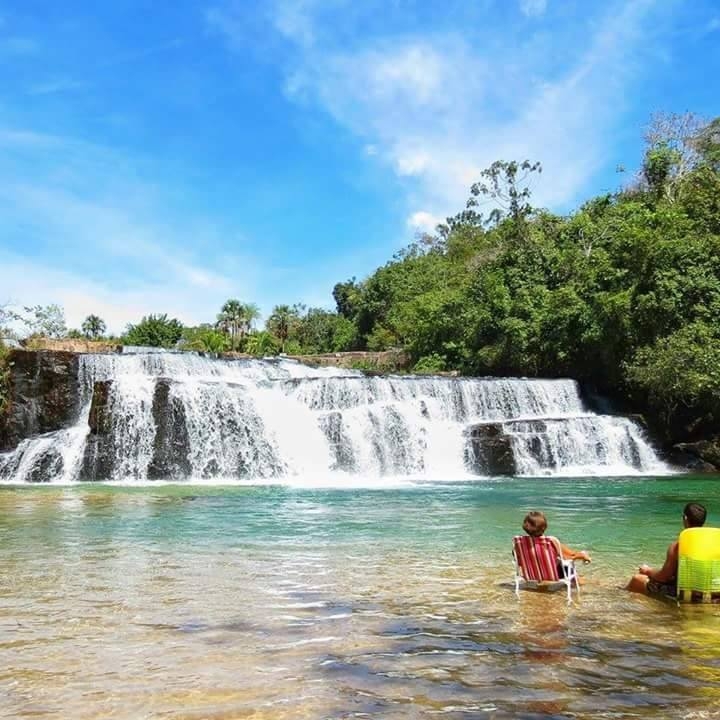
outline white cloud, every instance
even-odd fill
[[[238,241],[235,259],[229,260],[216,252],[199,253],[199,248],[222,248],[229,232],[195,216],[190,208],[179,216],[167,205],[160,189],[138,175],[141,160],[74,139],[0,127],[0,212],[3,217],[3,249],[0,253],[0,301],[24,305],[56,303],[64,306],[69,325],[77,327],[91,311],[104,317],[111,331],[120,332],[128,322],[137,322],[143,315],[165,312],[186,322],[212,322],[223,301],[233,294],[259,300],[262,294],[261,274],[272,275],[272,267],[262,271],[252,256],[242,250],[246,242]]]
[[[554,207],[573,202],[600,166],[614,126],[623,110],[628,85],[636,75],[635,56],[643,47],[645,22],[654,0],[616,1],[574,34],[585,38],[580,46],[562,50],[565,66],[558,69],[555,36],[526,44],[485,46],[469,39],[461,30],[357,39],[351,50],[316,41],[312,48],[298,44],[285,90],[290,99],[319,105],[344,127],[356,134],[364,147],[372,146],[379,161],[386,163],[406,184],[410,215],[420,211],[443,217],[461,209],[480,170],[496,159],[540,160],[544,166],[543,180],[535,189],[535,202]],[[540,13],[546,3],[526,1],[523,7],[529,12]],[[324,36],[316,26],[315,38]]]
[[[24,257],[2,254],[0,258],[0,284],[3,288],[2,302],[10,302],[17,306],[57,303],[63,307],[68,327],[78,328],[89,313],[97,314],[104,319],[110,332],[120,334],[128,323],[137,323],[145,314],[165,312],[187,324],[213,320],[220,306],[227,296],[217,292],[197,294],[171,276],[163,283],[149,283],[142,281],[123,287],[97,281],[73,271]]]
[[[522,13],[528,17],[534,17],[542,15],[545,13],[547,5],[547,0],[520,0],[520,8]]]
[[[277,29],[284,35],[305,46],[311,46],[315,40],[314,24],[311,15],[312,11],[317,4],[317,0],[280,0],[275,3],[274,11],[272,18]]]
[[[396,148],[392,154],[394,159],[394,163],[397,173],[402,176],[407,176],[420,175],[427,170],[431,162],[431,154],[427,151],[421,148],[407,148],[400,144]]]
[[[426,211],[416,211],[407,219],[407,225],[414,230],[424,231],[429,233],[434,232],[437,225],[444,221],[440,218]]]

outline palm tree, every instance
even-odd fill
[[[229,299],[222,307],[217,319],[217,327],[226,333],[230,335],[231,343],[231,350],[235,351],[244,337],[251,329],[254,322],[259,316],[259,309],[255,304],[249,303],[243,303],[236,299]]]
[[[281,348],[281,352],[284,352],[286,342],[293,324],[298,315],[297,310],[286,305],[279,305],[274,308],[267,322],[268,329],[280,340]]]
[[[243,305],[243,316],[244,320],[241,329],[241,338],[250,332],[254,323],[260,316],[260,312],[257,305],[253,303],[247,303]]]
[[[99,316],[92,314],[87,316],[81,327],[82,331],[86,338],[96,340],[105,334],[106,328],[106,324]]]
[[[217,327],[230,336],[231,346],[233,352],[236,348],[236,341],[239,334],[239,327],[243,317],[242,309],[243,305],[238,299],[230,299],[223,304],[220,313],[217,318]]]

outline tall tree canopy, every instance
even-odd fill
[[[158,315],[151,314],[143,317],[141,321],[135,325],[129,324],[122,339],[125,344],[140,346],[170,348],[175,346],[182,336],[183,326],[176,318],[169,319],[166,314]]]
[[[97,340],[105,334],[106,330],[106,324],[99,316],[92,314],[86,317],[81,326],[82,332],[87,339]]]
[[[216,325],[220,330],[228,335],[230,339],[230,349],[234,351],[238,349],[242,344],[245,337],[250,331],[254,323],[259,317],[260,314],[257,305],[250,303],[244,303],[237,299],[230,299],[224,303],[218,316]]]
[[[472,374],[577,377],[614,396],[634,398],[640,405],[646,404],[668,426],[683,419],[720,428],[720,390],[717,383],[720,340],[720,118],[708,122],[689,114],[654,116],[647,129],[645,155],[637,180],[615,193],[595,197],[564,218],[531,205],[531,182],[541,170],[538,163],[498,161],[481,174],[463,211],[439,227],[435,235],[421,238],[363,280],[336,284],[333,293],[339,314],[353,325],[358,346],[379,350],[399,344],[409,350],[419,371],[453,369]]]

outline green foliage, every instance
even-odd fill
[[[87,316],[82,324],[81,328],[84,335],[87,339],[96,340],[100,339],[106,333],[106,324],[99,316],[92,314]]]
[[[122,340],[123,344],[141,346],[170,348],[175,346],[181,338],[183,331],[183,325],[176,319],[169,319],[166,314],[152,315],[145,316],[137,325],[129,324]]]
[[[248,336],[246,349],[248,353],[260,357],[275,355],[279,353],[279,346],[275,337],[270,333],[266,331],[252,333]]]
[[[431,374],[441,372],[446,370],[446,361],[444,357],[436,353],[433,353],[429,355],[421,357],[413,367],[412,372],[418,374]]]
[[[317,308],[311,308],[306,311],[305,315],[300,317],[296,326],[296,339],[303,351],[308,354],[329,353],[354,349],[356,338],[355,326],[352,321],[340,314]]]
[[[720,118],[716,118],[701,129],[695,138],[695,146],[701,157],[701,162],[716,172],[720,171]]]
[[[244,343],[245,336],[250,332],[254,323],[259,317],[260,313],[258,307],[252,303],[244,303],[236,299],[229,299],[222,307],[217,317],[216,327],[228,336],[230,341],[230,349],[234,351],[241,348]]]
[[[183,348],[202,352],[219,353],[229,349],[229,340],[227,335],[217,330],[213,326],[206,324],[195,327],[186,327],[183,329],[181,342]]]
[[[354,277],[344,283],[338,283],[334,286],[332,294],[337,306],[337,312],[344,317],[348,319],[354,318],[357,311],[356,304],[360,295],[361,291],[356,282]]]
[[[481,203],[491,200],[494,206],[489,216],[490,223],[497,223],[507,215],[513,221],[517,233],[524,236],[524,225],[526,218],[533,212],[529,201],[531,194],[529,183],[532,173],[542,173],[542,168],[539,162],[532,163],[527,160],[522,162],[498,160],[480,173],[482,180],[471,186],[471,196],[467,203],[467,209],[471,211]]]
[[[666,142],[663,142],[649,149],[645,156],[643,167],[643,175],[652,193],[658,197],[662,196],[672,175],[673,169],[677,166],[680,159],[678,152],[670,147]]]
[[[669,418],[680,408],[691,408],[697,420],[720,422],[720,330],[717,326],[698,321],[658,339],[652,345],[638,349],[627,369],[629,379],[647,392],[655,405],[661,409],[665,417]]]
[[[285,344],[290,336],[291,332],[295,333],[299,317],[298,308],[285,305],[277,305],[273,310],[267,321],[266,329],[278,340],[281,352],[285,352]]]
[[[713,377],[720,377],[717,332],[720,304],[720,118],[708,124],[690,114],[656,116],[647,130],[642,182],[632,188],[594,198],[565,218],[531,207],[529,182],[541,169],[534,163],[497,162],[481,174],[463,211],[438,227],[436,235],[422,237],[364,280],[336,284],[333,293],[340,317],[353,324],[357,349],[382,350],[399,345],[409,352],[418,371],[457,370],[471,374],[570,376],[587,381],[609,394],[647,398],[648,406],[671,424],[675,412],[720,424],[720,400]],[[479,211],[481,203],[494,208],[486,219]]]
[[[33,307],[23,307],[26,314],[22,319],[32,335],[57,339],[64,337],[67,331],[63,309],[59,305],[53,304],[45,306],[38,305]]]

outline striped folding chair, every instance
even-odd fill
[[[513,537],[513,555],[515,563],[515,590],[518,597],[521,583],[528,587],[542,587],[560,583],[566,587],[568,603],[572,601],[571,591],[573,586],[579,596],[579,588],[577,572],[573,560],[563,560],[559,541],[552,536],[534,537],[527,535]]]
[[[678,551],[679,557],[677,583],[677,596],[679,602],[688,602],[696,599],[705,602],[710,602],[720,597],[720,528],[706,527],[686,528],[680,533]]]

